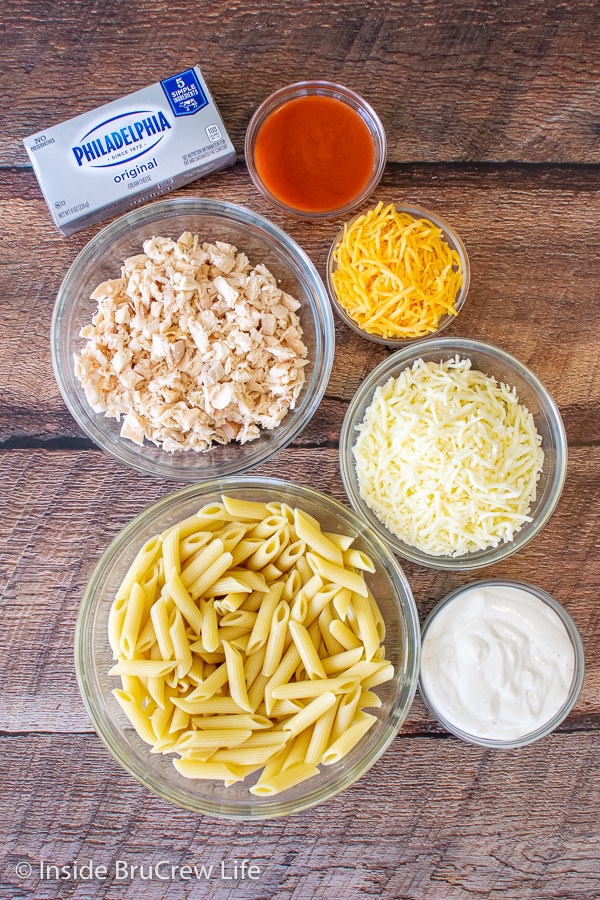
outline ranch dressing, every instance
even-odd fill
[[[500,583],[473,586],[449,601],[432,619],[425,633],[422,652],[421,683],[428,702],[449,724],[474,737],[495,740],[516,740],[540,728],[560,710],[569,695],[575,667],[575,651],[566,627],[553,609],[534,594],[522,588]]]

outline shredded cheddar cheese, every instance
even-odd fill
[[[361,496],[389,531],[407,544],[435,556],[455,557],[511,541],[529,517],[545,455],[531,414],[518,400],[515,389],[471,368],[471,360],[455,358],[438,364],[421,360],[377,388],[359,430],[359,435],[353,450]]]
[[[343,237],[334,250],[333,258],[336,266],[332,279],[339,303],[348,314],[365,332],[385,338],[408,339],[422,337],[437,330],[444,314],[457,315],[454,305],[463,282],[463,272],[459,255],[444,239],[442,230],[426,219],[416,219],[405,213],[399,213],[393,204],[383,207],[381,201],[376,207],[357,219],[350,227],[345,226]]]

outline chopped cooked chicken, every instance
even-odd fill
[[[245,254],[226,242],[200,244],[198,236],[185,231],[177,241],[157,236],[144,242],[143,252],[124,261],[121,278],[104,281],[91,295],[98,303],[98,312],[80,334],[88,341],[75,360],[75,372],[94,411],[122,421],[121,435],[142,446],[144,438],[170,452],[178,450],[208,451],[214,443],[245,442],[259,438],[259,428],[274,429],[294,406],[303,386],[308,356],[297,311],[301,304],[278,287],[275,278],[262,263],[252,268]]]

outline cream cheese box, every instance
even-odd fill
[[[24,143],[53,219],[63,234],[67,235],[180,187],[187,183],[235,162],[235,151],[200,69],[196,66],[148,87],[28,137]]]

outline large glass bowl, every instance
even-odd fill
[[[333,361],[335,340],[333,318],[324,285],[308,256],[288,235],[268,220],[246,209],[226,202],[204,199],[169,199],[135,210],[112,223],[91,240],[74,262],[60,287],[53,315],[51,338],[53,367],[60,390],[70,411],[80,426],[94,442],[121,462],[147,474],[180,481],[197,482],[202,479],[239,473],[264,462],[290,443],[306,425],[317,409],[327,386]],[[74,370],[74,354],[84,346],[85,340],[79,336],[81,327],[90,323],[98,305],[89,297],[95,287],[105,280],[120,276],[120,267],[127,257],[142,252],[143,240],[158,235],[176,238],[186,230],[200,235],[202,241],[223,241],[232,243],[247,255],[252,265],[264,263],[278,279],[279,286],[300,301],[299,315],[310,362],[305,368],[306,380],[294,410],[290,410],[277,429],[262,431],[260,438],[242,445],[235,441],[225,445],[214,445],[209,452],[180,451],[170,454],[147,441],[140,447],[120,435],[120,423],[92,410]]]
[[[365,773],[386,749],[404,721],[414,697],[419,673],[420,633],[418,616],[410,587],[399,564],[370,528],[353,512],[336,501],[312,489],[276,479],[244,477],[232,477],[185,488],[159,501],[140,514],[114,539],[94,569],[85,592],[78,617],[75,638],[75,655],[79,686],[92,721],[101,739],[120,764],[153,792],[178,805],[198,812],[239,819],[253,819],[290,814],[330,799]],[[374,688],[383,702],[379,709],[368,708],[378,719],[366,735],[341,762],[321,768],[320,774],[284,793],[270,797],[255,797],[247,791],[250,781],[225,788],[221,783],[186,779],[177,774],[170,757],[150,753],[125,716],[111,692],[120,682],[107,674],[114,662],[107,634],[108,617],[113,598],[138,549],[150,537],[197,511],[202,505],[220,499],[221,492],[253,501],[283,501],[300,508],[319,520],[324,530],[357,536],[354,546],[370,555],[377,569],[374,574],[364,573],[386,624],[385,651],[395,670],[393,680]]]
[[[502,349],[477,340],[461,338],[437,338],[419,342],[394,353],[375,368],[358,389],[346,413],[340,436],[340,463],[343,482],[351,504],[393,551],[402,557],[415,563],[436,569],[459,570],[476,569],[502,561],[523,547],[540,532],[549,519],[561,495],[567,468],[567,440],[560,413],[554,401],[542,383],[525,365]],[[545,455],[543,467],[537,486],[537,495],[529,514],[533,520],[524,524],[511,541],[456,557],[430,555],[406,543],[387,529],[361,496],[352,448],[356,439],[357,427],[363,420],[377,387],[386,383],[390,377],[396,377],[418,359],[439,363],[457,356],[471,359],[473,368],[516,389],[518,399],[532,414],[537,432],[542,437],[542,449]]]

